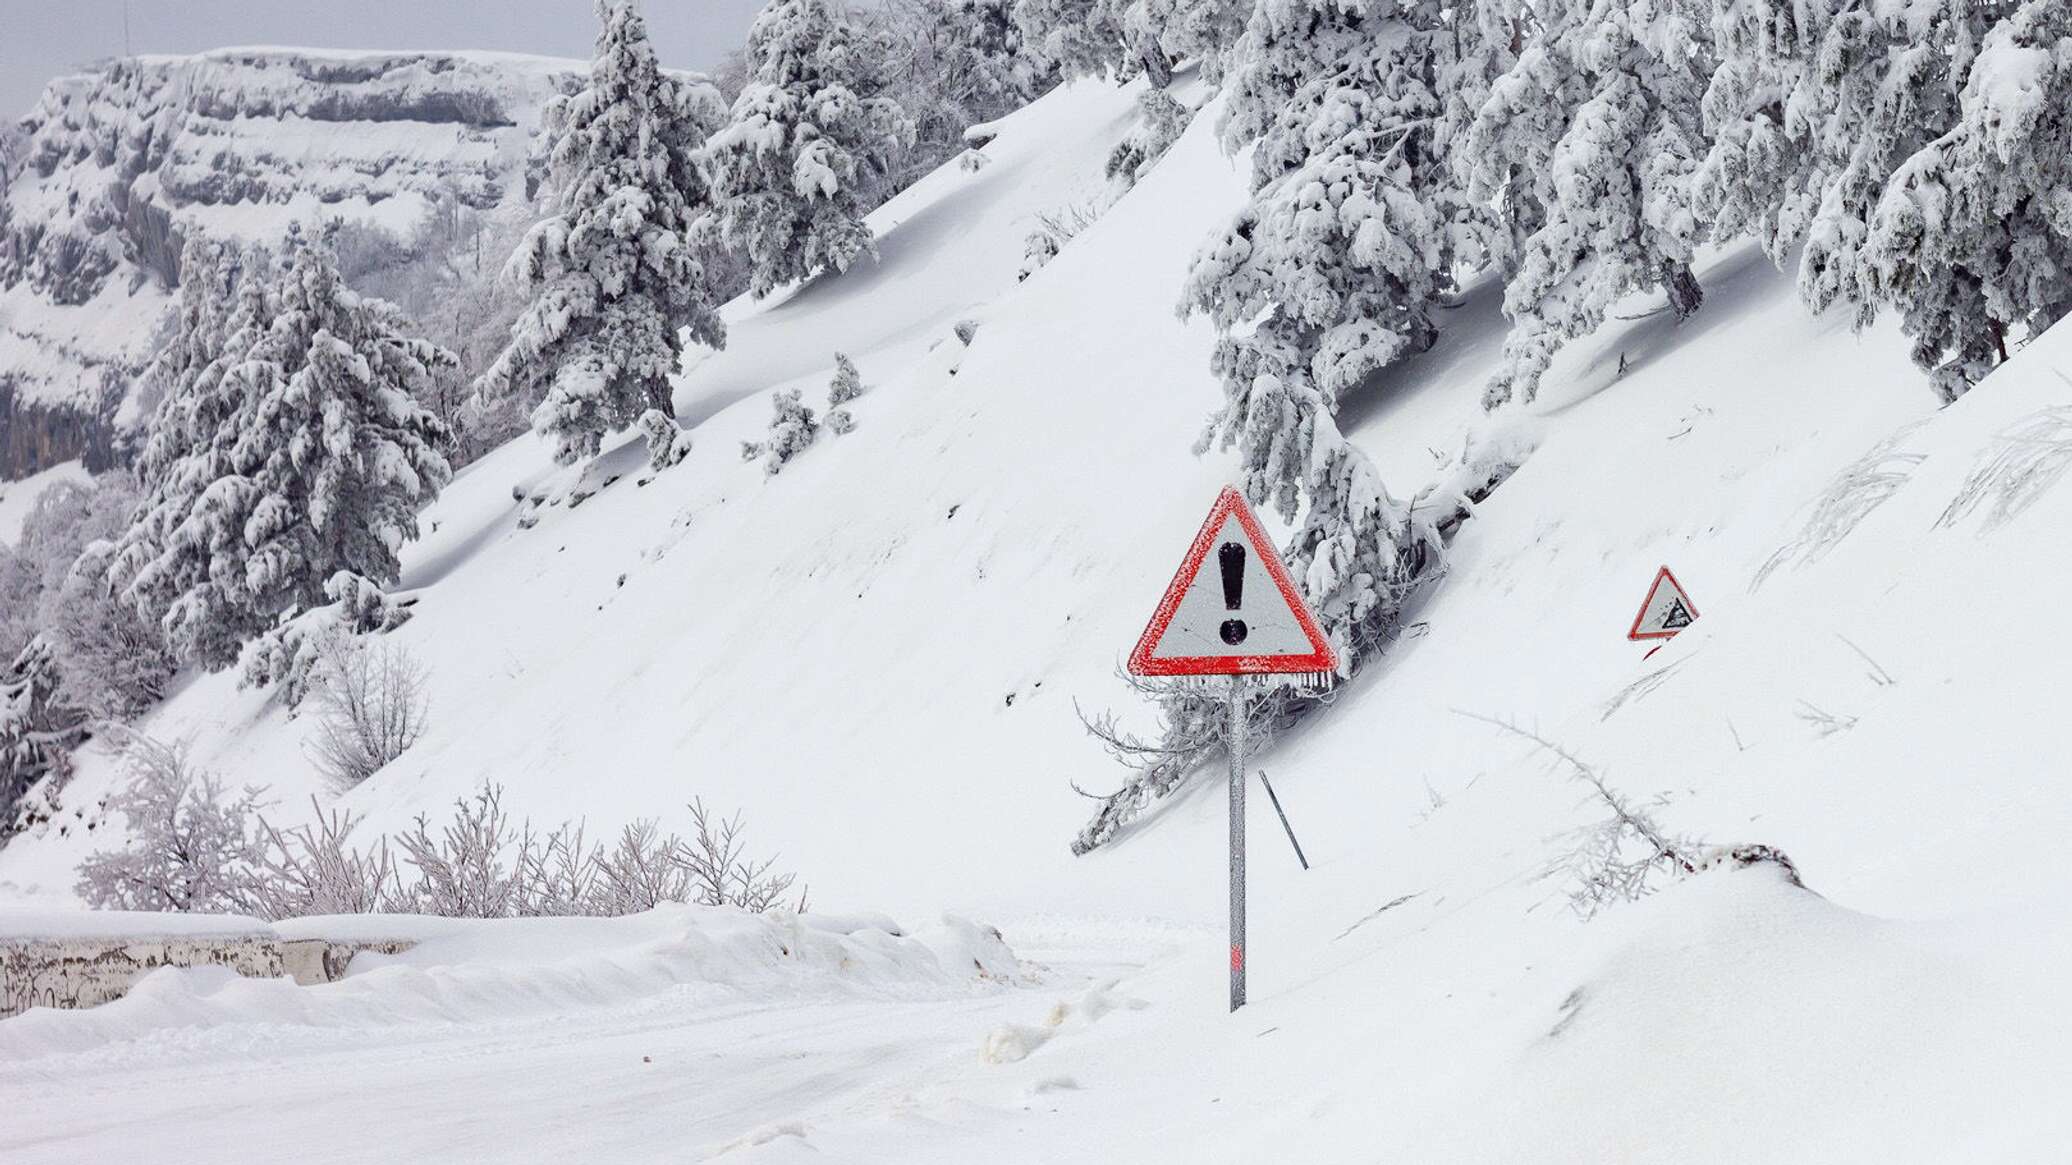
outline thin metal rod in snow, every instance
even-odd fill
[[[1263,769],[1258,773],[1269,796],[1270,801],[1291,844],[1303,870],[1307,871],[1310,867],[1289,821],[1267,776]]]

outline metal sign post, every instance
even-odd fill
[[[1195,677],[1227,676],[1229,783],[1229,1007],[1233,1012],[1246,1003],[1245,785],[1247,730],[1247,677],[1272,675],[1319,684],[1328,683],[1338,667],[1335,654],[1256,516],[1235,488],[1223,489],[1128,660],[1127,671],[1138,676]]]
[[[1229,1007],[1233,1013],[1246,1002],[1246,932],[1245,759],[1247,730],[1245,677],[1233,674],[1229,681],[1228,705],[1230,733],[1227,750],[1230,759],[1228,803],[1229,815],[1229,930],[1230,960]]]

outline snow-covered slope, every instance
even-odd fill
[[[531,213],[527,159],[542,104],[588,67],[585,62],[492,53],[365,53],[242,47],[194,55],[135,57],[54,81],[22,124],[17,157],[0,193],[0,475],[17,476],[83,453],[105,459],[109,424],[131,377],[149,360],[177,278],[179,240],[197,233],[231,241],[278,241],[291,222],[337,221],[384,230],[409,250],[470,247],[486,216]]]
[[[1131,93],[1078,85],[1002,124],[976,171],[950,166],[879,213],[886,258],[781,302],[732,309],[733,347],[691,367],[678,399],[698,446],[684,464],[638,485],[637,450],[608,455],[568,505],[521,531],[513,491],[571,496],[529,438],[471,466],[431,513],[432,534],[411,552],[418,616],[395,635],[432,668],[432,731],[411,752],[344,799],[390,830],[489,779],[536,821],[680,816],[690,796],[744,813],[827,908],[954,910],[998,921],[1022,958],[1050,968],[985,1011],[886,1012],[883,1073],[855,1067],[855,1016],[796,1018],[850,1068],[766,1076],[699,1136],[726,1126],[744,1160],[1571,1160],[2045,1159],[2069,1131],[2048,1088],[2067,1073],[2068,886],[2057,660],[2072,617],[2035,593],[2069,564],[2072,332],[2048,333],[1976,391],[1940,413],[1893,330],[1812,317],[1753,251],[1709,256],[1704,311],[1680,328],[1637,300],[1597,336],[1570,346],[1533,407],[1506,419],[1537,442],[1529,461],[1462,527],[1446,576],[1395,651],[1261,760],[1315,868],[1302,872],[1254,798],[1251,1007],[1225,1016],[1223,796],[1206,778],[1107,849],[1075,860],[1065,844],[1114,777],[1073,710],[1127,704],[1114,671],[1222,480],[1221,459],[1187,452],[1218,392],[1206,368],[1209,336],[1173,317],[1192,248],[1241,200],[1241,170],[1214,147],[1212,109],[1159,166],[1026,284],[1008,262],[1036,215],[1087,197]],[[1565,832],[1591,820],[1575,785],[1524,742],[1468,714],[1514,719],[1582,756],[1674,830],[1782,847],[1806,879],[1803,889],[1769,866],[1711,872],[1582,924],[1565,908]],[[1440,471],[1483,419],[1478,402],[1501,332],[1496,287],[1467,295],[1439,346],[1348,403],[1347,425],[1407,494]],[[158,735],[196,734],[203,762],[290,802],[313,788],[300,743],[309,729],[258,694],[195,679],[147,724]],[[820,385],[840,348],[856,358],[873,390],[851,407],[860,425],[766,478],[734,456],[783,384]],[[581,1064],[586,1098],[628,1157],[668,1157],[688,1116],[648,1102],[635,1047],[617,1036]],[[352,1148],[435,1152],[456,1127],[492,1134],[519,1120],[536,1144],[583,1144],[574,1101],[401,1117]],[[51,833],[0,850],[0,893],[60,901],[85,839]],[[1668,564],[1704,616],[1652,658],[1623,638],[1654,570]],[[206,1086],[228,1100],[244,1085],[316,1101],[325,1066],[288,1061]],[[351,1062],[372,1093],[400,1097],[421,1084],[422,1063]],[[62,1148],[119,1146],[108,1121],[70,1117]],[[1974,510],[1951,506],[1980,468],[2016,459]],[[113,776],[87,756],[69,797],[86,805]],[[1119,1006],[1073,998],[1096,975],[1122,975]],[[109,1078],[109,1096],[147,1095],[151,1081]],[[215,1107],[164,1119],[205,1134]]]

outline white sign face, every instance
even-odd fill
[[[1235,490],[1226,489],[1217,501],[1130,660],[1129,669],[1139,675],[1196,675],[1330,672],[1335,666],[1328,644],[1255,517]]]
[[[1631,640],[1670,638],[1696,620],[1699,612],[1668,567],[1662,566],[1657,575],[1627,637]]]

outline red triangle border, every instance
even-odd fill
[[[1183,676],[1335,673],[1337,661],[1311,610],[1291,580],[1276,547],[1239,491],[1227,485],[1221,492],[1128,660],[1127,671],[1138,676]],[[1191,582],[1195,578],[1226,518],[1234,513],[1256,552],[1264,569],[1294,614],[1313,650],[1306,655],[1246,656],[1187,656],[1154,658],[1151,654],[1167,630]]]
[[[1665,579],[1683,601],[1693,623],[1699,616],[1699,612],[1689,594],[1667,565],[1662,565],[1651,583],[1626,637],[1631,641],[1674,638],[1684,628],[1662,631],[1641,632],[1640,626],[1658,590]]]

